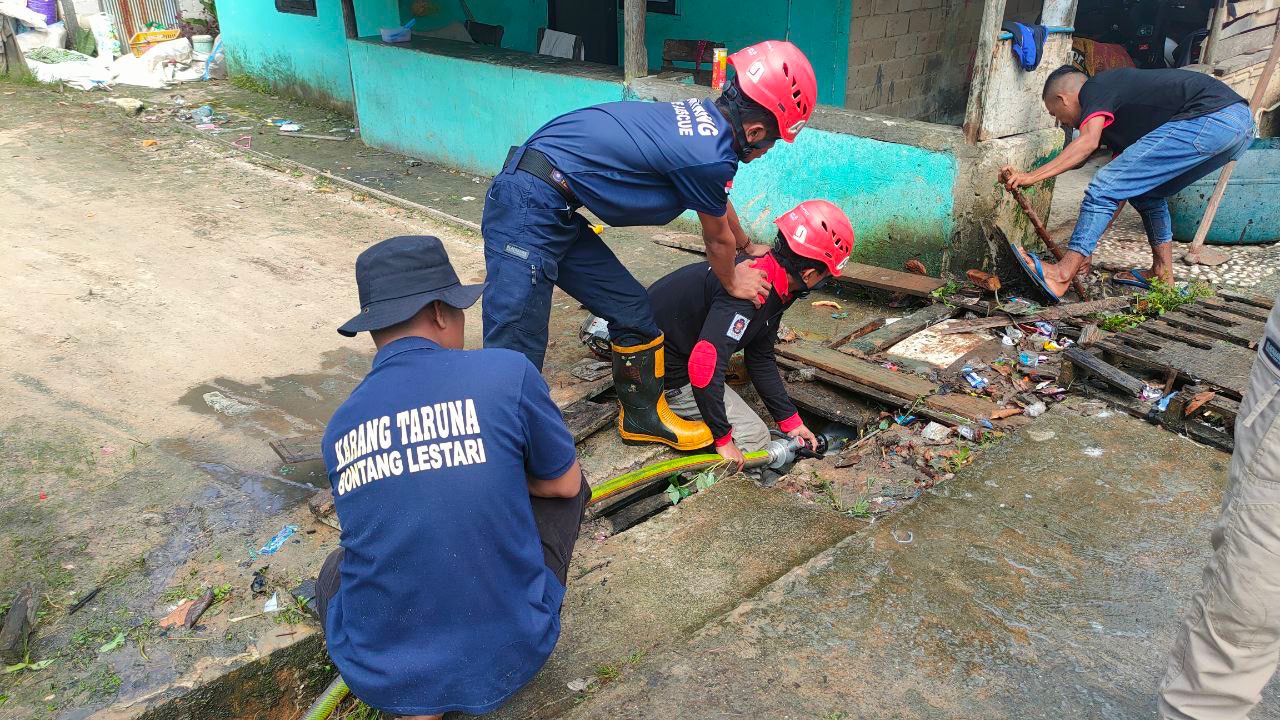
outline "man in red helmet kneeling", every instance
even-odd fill
[[[779,230],[775,249],[760,257],[738,256],[737,264],[764,271],[772,288],[755,302],[734,297],[725,288],[707,262],[696,263],[674,271],[651,285],[649,293],[657,322],[666,337],[665,382],[667,402],[673,411],[686,419],[706,421],[719,455],[742,466],[744,453],[765,448],[770,438],[768,426],[736,392],[725,384],[725,372],[731,355],[742,349],[749,377],[781,431],[816,450],[815,435],[804,425],[781,380],[774,355],[779,320],[788,307],[829,276],[839,276],[855,242],[852,226],[843,211],[824,200],[809,200],[775,220]]]
[[[734,53],[728,60],[736,71],[719,98],[670,102],[616,102],[580,109],[553,119],[513,152],[487,192],[482,223],[488,277],[483,302],[484,345],[520,351],[541,370],[547,345],[552,291],[557,285],[610,325],[615,385],[621,407],[618,424],[625,443],[658,442],[686,451],[711,445],[713,438],[705,423],[688,421],[672,413],[663,395],[664,338],[651,310],[649,295],[596,234],[578,210],[584,207],[612,226],[665,225],[687,210],[695,210],[701,223],[711,272],[726,294],[749,305],[770,295],[769,278],[761,269],[734,262],[739,253],[760,256],[768,247],[751,244],[727,195],[740,163],[748,163],[766,153],[779,138],[790,143],[809,119],[817,103],[815,74],[802,52],[789,42],[766,41]]]

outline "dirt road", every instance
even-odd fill
[[[302,532],[271,558],[254,558],[254,550],[304,510],[298,503],[323,478],[320,468],[283,469],[265,442],[274,437],[317,431],[369,366],[369,338],[343,339],[333,329],[358,309],[352,269],[355,256],[370,243],[399,234],[436,234],[443,239],[464,282],[484,274],[479,237],[302,178],[255,167],[180,135],[125,119],[87,94],[57,96],[47,91],[0,83],[0,267],[0,326],[6,338],[0,358],[0,556],[16,562],[0,562],[0,604],[25,582],[35,583],[47,609],[30,651],[32,661],[55,660],[45,668],[0,675],[0,706],[19,717],[78,716],[117,697],[124,709],[297,638],[263,617],[233,624],[228,619],[259,611],[265,598],[248,592],[245,567],[270,564],[271,585],[282,588],[303,577],[336,542],[336,533]],[[206,641],[180,642],[154,628],[154,617],[208,586],[228,597],[206,615]],[[99,595],[75,616],[64,612],[75,599],[102,585]],[[479,315],[469,316],[469,340],[479,341]]]

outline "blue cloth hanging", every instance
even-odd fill
[[[1034,70],[1039,64],[1043,56],[1043,48],[1047,33],[1047,28],[1043,25],[1026,25],[1012,21],[1004,21],[1001,26],[1004,31],[1010,32],[1012,36],[1011,49],[1014,56],[1025,71]]]

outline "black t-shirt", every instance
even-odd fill
[[[1167,122],[1196,118],[1245,100],[1221,81],[1201,73],[1179,69],[1150,69],[1118,68],[1101,73],[1085,82],[1080,91],[1081,127],[1091,118],[1100,115],[1106,118],[1102,137],[1103,143],[1116,152],[1122,151],[1148,133]]]

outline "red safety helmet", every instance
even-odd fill
[[[728,57],[728,62],[734,66],[741,89],[750,98],[772,112],[776,118],[782,139],[790,143],[810,118],[817,103],[816,76],[810,63],[799,48],[787,41],[765,41],[742,49]]]
[[[824,263],[833,276],[839,276],[849,257],[855,241],[853,228],[845,213],[834,204],[824,200],[803,201],[793,209],[775,220],[789,247],[795,254]]]

